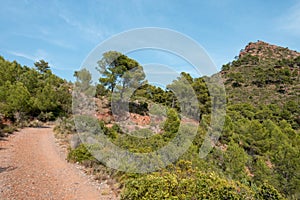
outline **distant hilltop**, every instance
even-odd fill
[[[256,56],[263,60],[268,59],[276,59],[280,60],[284,58],[287,59],[293,59],[299,56],[300,56],[300,54],[299,52],[275,45],[270,44],[266,42],[258,40],[257,42],[250,42],[245,48],[240,51],[239,58],[241,58],[246,55]]]

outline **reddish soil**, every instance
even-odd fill
[[[15,199],[22,199],[31,200],[35,199],[52,200],[85,200],[108,199],[116,199],[108,190],[104,191],[90,177],[85,174],[73,164],[67,163],[65,159],[65,155],[57,145],[52,131],[52,127],[46,128],[26,128],[4,139],[0,139],[0,199],[10,200]]]
[[[145,126],[145,125],[149,125],[151,121],[151,117],[146,115],[147,116],[143,116],[135,113],[130,113],[130,120],[132,121],[138,125]]]

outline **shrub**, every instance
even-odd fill
[[[54,131],[59,134],[72,134],[76,132],[75,124],[74,123],[74,119],[72,118],[63,118],[65,117],[61,118],[57,120],[57,124],[54,128]]]
[[[154,134],[150,129],[146,128],[142,129],[139,129],[130,133],[130,135],[132,135],[136,137],[148,138],[154,135]]]
[[[230,181],[221,178],[213,173],[206,173],[195,171],[190,168],[186,168],[183,172],[178,166],[173,173],[167,172],[147,174],[137,178],[127,180],[120,199],[132,200],[139,199],[215,199],[254,199],[254,192],[248,187],[238,182]]]
[[[90,152],[84,144],[80,144],[76,149],[70,150],[69,151],[67,158],[68,161],[70,161],[82,163],[83,161],[90,160],[94,160],[94,158]]]
[[[16,127],[11,125],[12,126],[5,126],[2,131],[4,133],[12,134],[12,133],[16,131],[18,129]]]
[[[41,112],[37,118],[39,118],[37,119],[43,122],[50,121],[54,120],[55,118],[54,114],[51,112],[45,112],[47,113]]]
[[[167,119],[164,124],[164,127],[163,127],[166,132],[175,133],[177,132],[180,125],[180,121],[178,115],[178,113],[173,109],[169,109],[167,113]]]
[[[265,183],[258,189],[260,190],[256,193],[255,198],[261,200],[269,199],[276,200],[283,200],[286,198],[283,198],[281,194],[272,186],[266,183]]]

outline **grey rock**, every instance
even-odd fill
[[[71,149],[75,149],[82,143],[78,135],[76,134],[75,134],[71,137],[70,141],[70,145]]]

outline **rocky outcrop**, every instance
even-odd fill
[[[287,48],[281,47],[264,42],[259,40],[260,41],[254,42],[250,42],[245,48],[240,51],[239,58],[241,58],[246,55],[256,56],[263,60],[269,58],[277,59],[280,60],[284,58],[287,59],[292,59],[297,57],[300,56],[300,53],[299,53],[296,51],[291,50]]]

